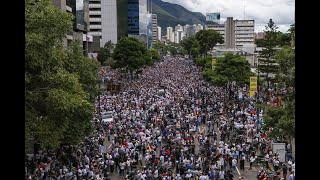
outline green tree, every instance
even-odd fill
[[[210,67],[207,66],[207,68],[211,68],[212,61],[212,57],[210,56],[203,56],[205,57],[201,57],[197,59],[196,58],[196,63],[197,65],[203,67],[201,68],[205,68],[207,64],[210,64]]]
[[[150,51],[153,62],[154,61],[160,60],[160,55],[158,51],[156,49],[152,48],[148,51]]]
[[[278,28],[272,20],[273,19],[270,19],[268,25],[264,28],[266,28],[265,33],[266,31],[266,38],[264,42],[264,46],[262,50],[259,55],[258,62],[258,71],[266,74],[265,79],[267,83],[268,89],[270,85],[270,74],[273,73],[275,74],[278,70],[278,66],[275,61],[274,56],[276,52],[276,47],[278,43],[278,32],[277,30]]]
[[[163,43],[161,41],[157,40],[157,41],[153,46],[153,48],[157,50],[160,54],[160,56],[163,56],[167,54],[167,46]]]
[[[62,143],[75,144],[79,142],[92,131],[92,126],[91,122],[94,112],[94,98],[97,92],[96,83],[98,79],[98,63],[84,56],[78,42],[74,43],[71,47],[65,48],[62,45],[62,41],[65,36],[72,28],[72,17],[68,12],[63,12],[59,9],[53,6],[51,0],[44,0],[40,1],[34,0],[26,0],[25,3],[25,139],[26,151],[30,146],[31,140],[48,149],[57,147]]]
[[[151,56],[148,50],[144,44],[140,41],[137,39],[133,37],[122,37],[118,42],[114,50],[113,56],[114,62],[114,68],[124,68],[132,74],[133,71],[143,67],[143,66],[148,64],[150,61]]]
[[[283,33],[279,31],[278,34],[278,39],[277,37],[278,44],[280,47],[287,46],[289,46],[291,43],[291,34],[289,33]]]
[[[191,55],[192,49],[195,42],[196,41],[197,41],[195,37],[196,36],[190,36],[192,37],[184,38],[180,43],[180,44],[184,49],[185,50],[187,55]]]
[[[114,45],[111,41],[107,41],[109,42],[106,42],[103,48],[100,48],[97,58],[101,65],[111,65],[112,63],[111,64],[112,53],[114,49]]]
[[[295,87],[295,55],[294,48],[293,50],[290,46],[286,46],[284,47],[276,53],[275,57],[276,61],[279,65],[279,67],[277,75],[278,82],[282,85],[288,87]]]
[[[223,37],[221,34],[213,30],[209,29],[207,30],[201,30],[198,32],[197,32],[195,37],[199,44],[200,49],[199,47],[200,54],[205,55],[207,55],[207,52],[213,48],[218,43],[222,44],[224,42]]]
[[[248,61],[243,57],[239,55],[235,55],[230,53],[226,53],[223,57],[217,59],[215,65],[214,72],[214,76],[212,77],[212,81],[215,85],[219,85],[220,86],[224,85],[229,81],[236,81],[238,85],[243,85],[247,83],[248,83],[251,72],[250,69],[250,65]]]

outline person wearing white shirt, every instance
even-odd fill
[[[232,160],[232,171],[235,172],[237,164],[237,161],[234,157]]]
[[[209,180],[209,177],[204,175],[201,175],[199,178],[199,180]]]

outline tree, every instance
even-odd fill
[[[281,47],[285,46],[289,46],[291,43],[291,34],[289,33],[283,33],[279,31],[278,33],[277,42],[278,40],[278,45]]]
[[[72,28],[72,17],[68,12],[63,12],[59,9],[53,6],[51,0],[44,0],[40,1],[34,0],[26,0],[25,3],[25,131],[25,139],[26,151],[30,146],[32,141],[39,144],[43,147],[49,149],[58,147],[61,143],[74,144],[78,143],[93,130],[91,122],[94,112],[94,99],[97,94],[97,90],[96,83],[98,79],[98,64],[94,61],[84,56],[78,42],[75,42],[71,47],[65,48],[62,45],[62,41],[65,36]]]
[[[152,48],[148,51],[150,51],[153,62],[154,61],[160,60],[160,55],[158,51],[156,49]]]
[[[184,38],[180,43],[180,45],[183,47],[186,52],[186,54],[191,55],[192,50],[193,46],[193,45],[195,42],[196,41],[197,41],[195,37],[196,36],[190,36],[192,37]]]
[[[223,37],[221,34],[213,30],[209,29],[207,30],[201,30],[198,32],[197,32],[195,37],[199,44],[200,49],[199,47],[200,54],[205,55],[207,55],[207,52],[213,48],[218,43],[222,44],[224,42]]]
[[[223,57],[217,59],[215,65],[214,71],[214,76],[212,76],[212,80],[213,84],[221,86],[226,84],[229,81],[236,81],[238,85],[243,85],[247,83],[248,83],[251,72],[250,69],[250,65],[248,61],[243,57],[239,55],[235,55],[230,53],[226,53]]]
[[[108,64],[106,65],[111,65],[110,58],[112,58],[112,53],[114,49],[114,44],[110,41],[109,41],[105,43],[104,48],[100,48],[97,58],[101,65]]]
[[[157,50],[160,54],[160,56],[163,56],[167,54],[167,46],[163,43],[161,41],[157,40],[157,41],[153,46],[153,48]]]
[[[150,62],[151,56],[149,53],[148,49],[146,47],[142,42],[137,39],[133,37],[122,37],[118,42],[114,50],[113,56],[114,62],[114,68],[124,68],[132,74],[133,70],[137,70],[145,65],[149,62]]]
[[[279,67],[277,75],[278,82],[282,85],[288,87],[295,87],[295,53],[293,49],[289,46],[286,46],[284,47],[276,53],[275,57],[276,61],[279,65]]]
[[[290,32],[291,38],[291,47],[295,47],[295,23],[293,23],[290,27],[290,29],[288,31]]]
[[[278,37],[278,33],[277,28],[278,28],[272,20],[273,19],[270,19],[268,25],[264,28],[266,28],[265,33],[266,31],[266,38],[264,41],[264,47],[260,53],[259,55],[258,62],[258,70],[259,74],[261,72],[266,74],[265,78],[266,78],[267,85],[268,89],[270,85],[270,74],[273,73],[275,74],[278,70],[278,65],[275,64],[276,62],[274,58],[275,52],[276,54],[276,49],[275,49],[278,43],[277,39]]]

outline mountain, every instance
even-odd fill
[[[166,35],[166,27],[170,26],[173,27],[179,24],[183,25],[187,24],[191,25],[196,24],[200,24],[204,25],[205,23],[206,18],[205,17],[202,13],[198,12],[192,12],[188,10],[182,6],[181,5],[164,2],[161,0],[153,0],[152,8],[152,12],[153,14],[157,14],[158,22],[158,26],[162,27],[161,28],[161,36]]]

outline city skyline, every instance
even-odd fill
[[[220,22],[222,23],[226,21],[227,17],[232,17],[240,20],[244,19],[244,14],[246,19],[255,19],[255,32],[262,32],[267,24],[271,17],[275,23],[279,27],[278,30],[286,33],[290,26],[290,25],[294,23],[294,19],[295,1],[293,0],[243,0],[236,1],[224,0],[216,0],[212,1],[202,0],[163,0],[164,2],[168,2],[178,4],[193,12],[200,12],[204,15],[207,13],[216,12],[220,12],[221,16]],[[245,15],[244,12],[244,4],[245,6]]]

